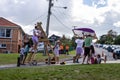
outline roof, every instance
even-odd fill
[[[25,33],[21,27],[21,26],[18,25],[2,17],[0,17],[0,26],[3,27],[17,27],[22,30],[23,33]]]
[[[50,36],[49,39],[53,37],[60,38],[61,38],[61,37],[54,34]]]
[[[0,26],[5,27],[11,27],[20,26],[16,24],[2,17],[0,17]]]

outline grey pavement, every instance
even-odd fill
[[[67,61],[63,60],[65,61],[65,65],[71,65],[82,64],[82,58],[80,58],[79,61],[79,63],[72,63],[74,62],[70,59],[71,60],[65,60]],[[0,65],[0,69],[12,68],[16,68],[17,66],[17,64],[9,64],[7,65]],[[48,66],[61,65],[59,64],[51,64],[49,65],[44,63],[46,62],[41,62],[36,65],[38,66]],[[120,63],[120,60],[115,60],[111,61],[107,61],[106,64],[109,63]],[[31,67],[31,65],[27,64],[26,65],[22,65],[19,67]],[[102,63],[104,63],[103,60]],[[33,66],[33,65],[32,64],[32,66]]]

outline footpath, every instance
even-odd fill
[[[59,64],[51,64],[49,65],[44,62],[40,62],[38,63],[36,64],[38,65],[32,65],[28,64],[19,66],[20,67],[27,67],[40,66],[40,67],[45,66],[50,66],[61,65]],[[65,61],[65,65],[71,65],[82,64],[82,60],[84,58],[81,58],[80,60],[79,58],[79,63],[73,63],[73,60],[71,59],[67,59],[61,61]],[[0,69],[14,68],[17,68],[17,64],[9,64],[5,65],[0,65]],[[106,64],[113,63],[120,63],[120,60],[115,60],[111,61],[106,61]],[[102,63],[104,64],[103,60]],[[86,63],[85,62],[85,64],[86,64]],[[91,65],[92,65],[92,64],[91,63]]]

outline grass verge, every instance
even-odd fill
[[[17,62],[17,57],[19,57],[19,54],[18,53],[6,54],[0,53],[0,65],[11,64],[16,64]],[[43,56],[43,54],[42,53],[38,53],[39,54],[36,54],[35,58],[38,62],[42,62],[49,56]],[[60,55],[60,59],[66,58],[70,58],[71,57],[64,54],[62,55]],[[70,54],[73,54],[71,55],[75,54],[75,51],[71,51]],[[52,56],[54,55],[52,54],[51,54]],[[28,53],[28,55],[29,55],[29,54]]]
[[[101,64],[97,65],[69,65],[55,66],[51,66],[37,67],[33,67],[27,68],[29,67],[23,68],[16,68],[4,69],[0,70],[0,80],[120,80],[120,75],[119,77],[120,71],[120,67],[119,69],[120,64]]]

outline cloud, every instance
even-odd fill
[[[120,27],[120,21],[117,22],[113,24],[113,25],[117,27]]]
[[[52,13],[50,21],[49,31],[50,35],[54,33],[59,35],[63,35],[64,34],[68,36],[72,36],[73,35],[72,30],[74,28],[73,26],[83,27],[87,27],[91,28],[95,30],[98,36],[102,35],[111,29],[113,29],[120,33],[119,29],[118,28],[120,25],[120,4],[119,6],[120,0],[58,0],[56,1],[54,0],[54,8],[53,6],[52,9]],[[42,26],[45,32],[46,28],[47,13],[48,7],[48,1],[46,0],[37,0],[33,1],[29,0],[0,0],[0,5],[1,11],[0,9],[1,16],[18,24],[21,25],[25,32],[28,33],[32,34],[32,32],[31,32],[34,27],[34,24],[39,21],[42,21]],[[56,6],[61,6],[61,7],[65,6],[69,7],[65,10],[65,9],[55,7]],[[102,34],[101,32],[102,30]]]
[[[107,33],[108,30],[113,29],[114,29],[115,25],[113,24],[118,22],[119,20],[120,22],[120,16],[119,18],[120,12],[120,5],[119,7],[120,0],[106,0],[107,1],[106,4],[107,4],[106,6],[102,6],[98,8],[89,4],[87,5],[84,3],[83,5],[83,1],[85,0],[81,1],[83,0],[78,0],[73,2],[73,6],[72,11],[73,9],[72,18],[73,16],[73,21],[79,23],[77,24],[81,26],[81,27],[85,26],[83,27],[88,27],[88,26],[92,28],[94,28],[98,35],[102,35],[100,31],[102,31],[102,33]],[[97,5],[102,4],[104,3],[105,5],[105,0],[100,0],[94,5],[99,6]]]

